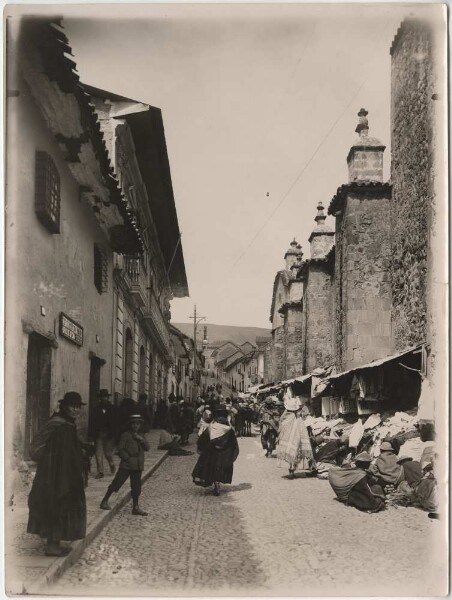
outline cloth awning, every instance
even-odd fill
[[[258,393],[265,392],[279,392],[282,388],[286,387],[295,383],[303,383],[309,380],[312,376],[311,374],[307,374],[279,382],[268,384],[259,388]]]
[[[393,355],[378,359],[367,364],[359,366],[349,370],[329,376],[328,381],[332,382],[336,381],[353,373],[368,369],[379,367],[385,364],[398,359],[409,354],[414,353],[420,350],[423,346],[422,344],[404,350]]]

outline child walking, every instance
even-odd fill
[[[149,445],[146,439],[138,433],[143,422],[141,415],[135,414],[130,416],[128,423],[128,430],[121,435],[118,447],[118,454],[121,458],[121,462],[118,470],[105,495],[100,504],[100,509],[109,510],[112,508],[108,503],[109,498],[114,492],[118,492],[130,476],[131,493],[133,502],[132,515],[147,516],[147,513],[139,507],[139,497],[141,493],[141,478],[144,467],[144,451],[149,451]]]

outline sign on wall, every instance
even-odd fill
[[[61,312],[60,314],[59,333],[61,336],[78,345],[81,346],[83,345],[83,329],[80,325],[70,318],[65,314]]]

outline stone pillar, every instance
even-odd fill
[[[368,137],[367,112],[362,108],[359,114],[360,122],[356,130],[360,136],[351,149],[347,159],[349,167],[349,183],[342,186],[332,200],[328,212],[336,217],[335,275],[336,279],[335,299],[336,311],[336,360],[338,368],[342,370],[350,369],[391,354],[392,349],[391,330],[391,294],[390,271],[391,256],[390,213],[391,185],[382,182],[383,174],[383,156],[384,147],[378,139]]]

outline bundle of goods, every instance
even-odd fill
[[[370,415],[368,419],[363,424],[363,431],[359,446],[360,451],[367,450],[373,458],[379,456],[381,443],[384,441],[390,441],[397,453],[401,447],[409,440],[415,439],[419,439],[420,434],[417,427],[418,421],[416,415],[405,412],[397,412],[393,415],[386,414],[381,417],[379,413]],[[404,450],[403,454],[408,454]]]

